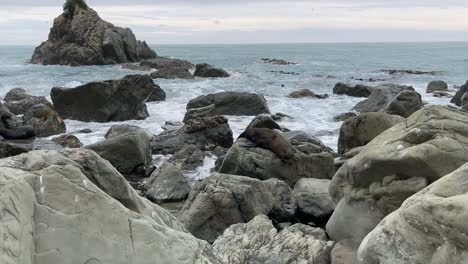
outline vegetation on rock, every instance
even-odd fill
[[[65,4],[64,2],[63,10],[69,14],[71,16],[73,16],[77,7],[83,9],[88,9],[88,5],[86,4],[85,0],[66,0]]]

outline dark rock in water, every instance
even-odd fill
[[[451,101],[451,103],[453,103],[458,106],[462,106],[462,98],[465,93],[468,92],[468,81],[463,85],[461,86],[454,96]]]
[[[273,130],[275,129],[282,130],[281,126],[272,119],[270,115],[266,114],[263,114],[256,116],[250,123],[245,130],[247,130],[251,128],[268,128]]]
[[[187,145],[195,145],[199,149],[205,151],[209,151],[214,149],[219,146],[229,148],[233,142],[233,135],[228,123],[227,119],[222,116],[216,116],[212,117],[205,117],[188,120],[184,126],[177,130],[167,130],[156,136],[155,143],[153,149],[153,153],[158,154],[173,154],[184,148]]]
[[[233,224],[242,223],[249,221],[259,214],[268,214],[273,207],[274,200],[272,194],[262,181],[246,177],[235,175],[230,175],[214,173],[200,182],[196,183],[189,195],[189,197],[183,207],[180,214],[180,220],[192,234],[198,238],[212,242],[227,228]]]
[[[82,133],[88,134],[94,132],[90,129],[83,129],[77,132]]]
[[[66,132],[66,126],[63,120],[55,110],[48,106],[43,104],[38,104],[33,106],[27,110],[23,117],[24,123],[33,127],[37,136],[40,137],[46,137],[54,135],[61,134]]]
[[[188,70],[179,68],[164,68],[150,74],[150,76],[154,79],[160,78],[161,79],[194,79],[194,77]]]
[[[260,60],[264,63],[276,65],[294,65],[298,63],[289,62],[281,59],[279,59],[263,58]]]
[[[408,70],[380,70],[380,72],[382,72],[386,73],[390,75],[437,75],[441,73],[437,71],[426,71]]]
[[[7,139],[0,140],[0,159],[18,155],[20,154],[29,152],[35,150],[52,150],[59,151],[64,150],[62,146],[52,141],[44,139],[38,139],[20,140],[5,140]]]
[[[159,203],[166,202],[174,202],[181,201],[185,200],[188,196],[190,191],[190,187],[184,176],[179,169],[175,166],[169,163],[163,163],[160,168],[159,168],[152,173],[148,181],[145,185],[146,193],[146,197],[152,201]]]
[[[51,140],[56,143],[63,146],[63,147],[72,148],[81,148],[83,145],[77,137],[73,135],[67,134],[65,134],[58,137],[52,138]]]
[[[307,97],[319,99],[324,99],[329,97],[328,94],[316,94],[310,90],[308,89],[303,89],[296,91],[289,94],[288,97],[291,98],[302,98]]]
[[[338,115],[333,118],[334,121],[339,122],[345,121],[353,117],[356,117],[358,114],[354,112],[345,112],[347,113],[343,113]]]
[[[289,115],[282,113],[275,113],[277,114],[272,114],[271,117],[273,120],[278,121],[279,121],[285,118],[292,119],[293,119],[293,117]]]
[[[367,144],[384,131],[405,120],[405,119],[397,115],[391,115],[384,113],[363,113],[358,116],[349,119],[344,122],[341,127],[338,142],[338,153],[343,154],[354,148],[366,145]]]
[[[342,95],[346,95],[356,97],[369,97],[372,92],[374,88],[372,87],[360,84],[355,85],[351,85],[343,83],[338,83],[334,86],[333,91],[334,94]]]
[[[74,66],[85,65],[94,65],[115,64],[133,62],[138,62],[144,59],[155,58],[156,54],[145,42],[137,41],[134,34],[130,29],[117,27],[101,19],[97,13],[91,8],[76,8],[75,13],[71,15],[64,12],[54,20],[54,24],[50,32],[48,40],[36,48],[32,56],[31,62],[36,64],[53,65],[70,65]]]
[[[134,119],[139,120],[146,119],[149,115],[145,103],[146,101],[158,88],[148,75],[130,75],[118,80],[112,80],[97,82],[93,82],[74,88],[69,89],[56,87],[51,90],[51,97],[55,108],[60,115],[64,118],[78,120],[86,122],[101,122],[122,121]]]
[[[194,170],[198,167],[202,166],[204,161],[205,156],[204,152],[194,145],[186,145],[180,150],[175,153],[168,161],[176,166],[182,170]]]
[[[300,75],[300,73],[295,72],[279,71],[270,71],[270,72],[279,74],[290,75]]]
[[[428,85],[426,91],[428,93],[432,93],[438,91],[448,91],[448,86],[446,82],[442,81],[438,80],[440,81],[431,81]]]
[[[194,66],[191,62],[184,60],[167,58],[163,57],[158,57],[151,59],[145,60],[140,63],[140,66],[144,66],[152,68],[161,70],[162,69],[182,69],[189,70],[193,68],[194,68]]]
[[[424,106],[421,95],[415,91],[402,91],[394,98],[392,100],[384,110],[386,113],[394,115],[399,115],[406,118],[413,114]]]
[[[216,77],[224,77],[222,78],[230,77],[230,74],[228,73],[224,70],[220,68],[216,68],[211,65],[204,63],[202,64],[197,64],[196,66],[196,70],[194,74],[194,76],[201,77],[209,78]]]
[[[276,222],[279,223],[283,222],[294,221],[295,219],[294,215],[295,215],[297,207],[297,203],[296,198],[290,186],[285,182],[281,180],[277,179],[268,179],[263,182],[273,195],[274,200],[273,207],[268,216]]]
[[[26,111],[33,106],[37,104],[42,104],[47,106],[52,107],[52,105],[45,97],[41,96],[34,96],[27,93],[24,89],[20,88],[14,88],[7,93],[4,98],[5,104],[4,104],[12,113],[16,115],[20,115],[25,114]]]
[[[194,117],[222,115],[254,116],[266,113],[270,113],[267,103],[264,97],[261,95],[253,93],[241,92],[222,92],[220,93],[203,95],[189,101],[186,107],[187,112],[184,118],[184,122]]]
[[[149,138],[153,138],[155,136],[147,130],[143,128],[136,126],[125,124],[119,124],[117,125],[113,125],[106,133],[104,137],[107,139],[111,139],[125,134],[130,133],[142,132],[146,134]]]
[[[124,69],[132,70],[137,71],[151,71],[154,69],[152,68],[147,66],[143,66],[132,64],[123,64],[121,67]]]
[[[408,90],[409,91],[414,91],[413,87],[409,86],[390,84],[385,84],[374,88],[371,93],[367,99],[357,104],[352,110],[363,113],[364,112],[376,112],[383,111],[394,98],[402,91]]]
[[[449,93],[444,91],[436,91],[432,93],[434,97],[443,98],[450,98],[454,97]]]

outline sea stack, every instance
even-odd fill
[[[67,0],[64,6],[64,11],[60,16],[56,18],[49,34],[48,40],[44,42],[36,48],[32,56],[31,63],[47,65],[70,65],[74,66],[87,65],[97,65],[114,64],[134,62],[157,57],[157,54],[143,41],[137,41],[131,29],[118,27],[101,19],[95,10],[88,7],[83,0]]]

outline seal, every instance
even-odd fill
[[[282,160],[291,160],[294,156],[294,148],[284,137],[272,130],[267,128],[249,128],[238,137],[240,138],[246,138],[252,142],[258,147],[271,150],[274,153]]]
[[[30,139],[35,137],[36,135],[34,128],[31,126],[25,126],[19,127],[15,129],[11,129],[9,123],[8,125],[7,119],[8,119],[12,118],[9,116],[2,116],[1,119],[2,123],[5,128],[0,128],[0,136],[1,136],[6,139],[12,140],[23,139]]]

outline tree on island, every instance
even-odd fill
[[[71,16],[73,16],[77,7],[85,10],[88,9],[88,5],[86,4],[85,0],[66,0],[65,4],[64,2],[63,10]]]

